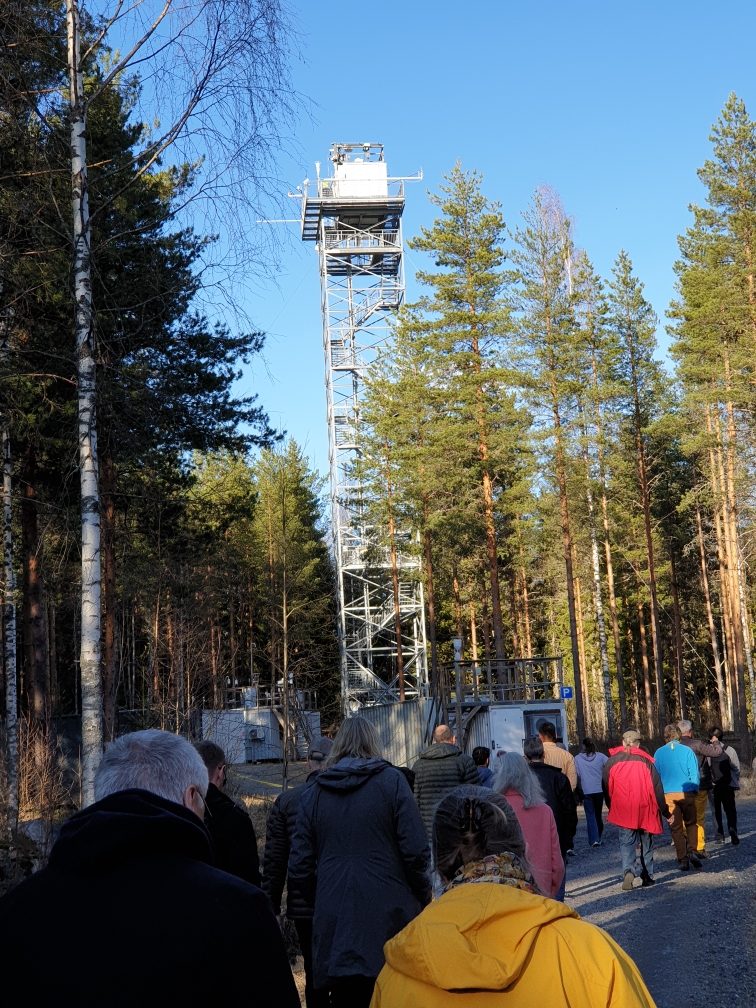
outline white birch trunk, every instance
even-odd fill
[[[600,566],[594,503],[590,483],[590,475],[587,451],[584,451],[584,459],[586,466],[586,494],[589,518],[594,606],[595,610],[602,671],[602,682],[607,732],[612,735],[615,730],[614,711],[611,692],[611,681],[607,638],[602,595]]]
[[[748,615],[748,609],[744,585],[744,575],[740,542],[736,542],[740,609],[744,643],[744,647],[748,669],[752,717],[756,726],[756,677],[754,671],[753,653]]]
[[[83,808],[94,802],[94,776],[102,751],[102,713],[100,648],[101,586],[100,563],[100,515],[96,431],[96,366],[93,346],[89,208],[88,203],[86,153],[86,112],[80,54],[80,20],[78,0],[66,0],[68,54],[74,260],[74,284],[78,393],[78,430],[81,501],[82,563],[81,640],[80,659],[82,709],[82,770],[81,791]]]
[[[716,629],[713,616],[709,586],[706,555],[701,517],[698,501],[696,504],[697,534],[701,567],[702,581],[706,606],[707,618],[714,663],[721,718],[725,729],[731,731],[732,727],[731,713],[729,707],[729,699],[725,687]]]

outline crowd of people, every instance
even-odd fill
[[[294,1008],[299,1002],[282,934],[284,916],[294,923],[305,966],[307,1008],[439,1008],[467,1003],[524,1008],[543,999],[593,1008],[653,1008],[653,1002],[633,961],[602,930],[583,921],[563,901],[582,801],[589,847],[602,844],[605,803],[619,834],[621,890],[654,885],[654,840],[667,820],[681,871],[701,870],[706,852],[705,813],[710,804],[716,825],[715,843],[725,843],[723,811],[731,844],[739,843],[735,800],[740,768],[737,754],[712,727],[706,741],[694,739],[687,720],[665,728],[665,744],[650,756],[635,729],[624,732],[621,745],[602,755],[588,738],[575,759],[559,741],[553,724],[545,722],[519,753],[476,747],[471,757],[461,750],[449,726],[440,725],[412,768],[397,768],[383,758],[376,730],[360,716],[346,719],[333,739],[321,736],[309,746],[306,782],[279,795],[268,816],[262,871],[251,819],[225,792],[226,758],[221,747],[154,730],[126,734],[108,747],[97,772],[94,803],[64,823],[46,866],[0,899],[0,947],[23,984],[26,1005],[255,1005]],[[44,971],[39,965],[39,934],[44,933]]]

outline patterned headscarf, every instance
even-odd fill
[[[460,868],[446,887],[446,892],[461,884],[486,882],[508,885],[537,895],[536,884],[531,874],[525,870],[519,858],[510,852],[504,852],[499,854],[491,855],[469,863]]]

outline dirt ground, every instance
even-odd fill
[[[589,848],[582,813],[575,844],[576,856],[569,859],[566,902],[580,913],[581,917],[605,929],[635,960],[659,1008],[707,1008],[712,1005],[756,1006],[756,924],[756,795],[738,800],[739,846],[713,844],[713,818],[707,813],[707,849],[712,855],[701,872],[680,873],[667,826],[664,835],[656,839],[654,854],[656,886],[624,893],[620,887],[621,863],[616,826],[606,825],[601,848]]]
[[[580,913],[581,917],[605,929],[636,961],[658,1008],[708,1008],[712,1005],[756,1007],[756,795],[738,798],[740,846],[713,844],[713,819],[707,812],[707,849],[712,855],[701,872],[680,873],[668,830],[656,840],[654,854],[656,886],[624,893],[620,887],[621,862],[616,827],[606,824],[601,848],[589,848],[582,808],[575,844],[575,856],[569,859],[566,902]],[[234,767],[229,777],[229,790],[247,805],[256,830],[261,856],[268,810],[281,791],[281,764],[248,764]],[[306,764],[292,764],[288,770],[290,787],[305,780]],[[294,962],[294,975],[303,1001],[304,976],[300,959]]]

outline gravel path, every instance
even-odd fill
[[[606,824],[601,848],[588,848],[583,810],[575,843],[576,856],[569,859],[566,902],[580,913],[581,917],[605,929],[636,961],[658,1008],[701,1008],[745,1006],[756,1008],[756,795],[738,799],[740,846],[712,844],[713,820],[707,812],[707,848],[713,856],[704,862],[703,872],[680,873],[666,825],[664,836],[657,838],[654,853],[656,886],[640,889],[640,879],[631,893],[620,889],[621,864],[616,827]],[[240,795],[273,798],[281,792],[281,764],[243,764],[232,768],[232,789]],[[307,778],[306,763],[289,766],[290,787]],[[261,837],[265,835],[263,823],[256,824]]]
[[[270,796],[275,797],[282,792],[282,763],[267,763],[251,764],[236,764],[229,768],[229,777],[234,793],[241,795],[256,796]],[[292,788],[305,781],[309,772],[306,762],[297,762],[288,764],[288,787]]]
[[[582,918],[605,929],[635,960],[659,1008],[709,1008],[713,1005],[756,1005],[756,914],[756,795],[738,800],[739,846],[713,844],[712,817],[707,814],[707,849],[712,855],[701,872],[680,873],[667,826],[663,836],[657,838],[654,853],[656,886],[642,890],[639,879],[633,892],[623,892],[620,887],[621,863],[616,826],[606,825],[601,848],[588,848],[583,813],[575,843],[576,856],[569,859],[566,902],[580,913]]]

